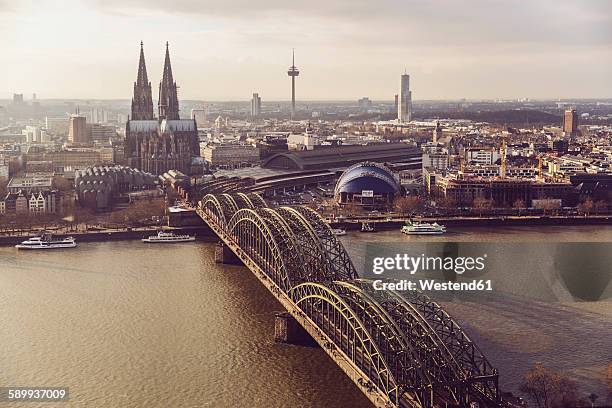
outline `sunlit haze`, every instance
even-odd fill
[[[296,48],[296,66],[302,71],[297,82],[298,100],[342,100],[368,96],[373,99],[391,100],[399,87],[399,75],[405,71],[410,74],[414,99],[493,98],[599,98],[612,96],[612,3],[608,0],[542,0],[526,1],[504,0],[424,1],[402,0],[314,0],[307,2],[234,0],[230,1],[191,0],[164,0],[18,1],[0,0],[0,34],[3,58],[0,80],[0,99],[11,97],[12,93],[37,94],[39,98],[130,98],[136,76],[140,40],[144,41],[149,76],[155,90],[163,67],[164,43],[169,40],[175,78],[180,87],[179,99],[248,100],[252,92],[259,92],[265,100],[290,100],[290,80],[286,72],[291,62],[291,49]]]

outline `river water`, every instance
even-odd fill
[[[56,406],[76,407],[370,407],[368,401],[321,350],[273,343],[274,312],[282,309],[249,271],[241,267],[214,264],[214,245],[203,242],[152,247],[135,241],[86,243],[71,251],[18,252],[10,247],[0,248],[0,386],[70,386],[70,401]],[[515,390],[521,373],[536,360],[553,368],[565,371],[579,382],[586,396],[593,391],[603,396],[603,385],[599,379],[606,364],[612,360],[612,302],[544,303],[507,298],[484,304],[450,302],[445,305],[450,314],[458,319],[501,373],[502,385]],[[448,240],[504,241],[509,240],[612,241],[612,227],[543,227],[536,230],[521,228],[470,231],[457,229]],[[357,265],[361,262],[366,242],[403,239],[394,231],[374,235],[352,233],[342,239]],[[27,403],[27,407],[50,407],[49,403]]]

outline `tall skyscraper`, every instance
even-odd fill
[[[563,120],[563,131],[565,135],[571,137],[575,137],[577,133],[578,127],[578,118],[577,114],[576,109],[571,108],[565,110]]]
[[[151,87],[147,75],[143,47],[141,42],[140,56],[137,80],[134,85],[134,93],[132,104],[131,116],[126,125],[126,137],[124,154],[127,164],[132,167],[155,174],[161,174],[172,169],[188,174],[191,172],[191,164],[194,157],[199,155],[199,144],[197,130],[197,125],[195,119],[180,119],[179,108],[176,83],[173,78],[170,60],[168,43],[166,43],[166,51],[163,74],[159,89],[158,113],[160,118],[154,118]]]
[[[69,138],[70,143],[77,144],[90,144],[89,134],[86,123],[86,117],[79,115],[78,110],[77,113],[70,116],[69,123]]]
[[[294,50],[292,53],[292,65],[293,66],[289,67],[288,74],[291,78],[292,84],[292,95],[291,116],[291,120],[294,120],[296,111],[295,106],[295,78],[299,75],[299,71],[297,67],[295,66],[294,55]]]
[[[256,118],[260,116],[261,112],[261,99],[258,94],[259,93],[253,93],[253,95],[251,101],[251,116],[252,118]]]
[[[402,74],[401,77],[401,83],[399,96],[398,101],[398,117],[397,115],[398,122],[403,123],[409,122],[411,120],[412,108],[412,102],[411,93],[409,85],[410,77],[408,74]]]

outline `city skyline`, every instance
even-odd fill
[[[387,7],[372,5],[368,2],[341,2],[315,4],[310,7],[267,1],[255,7],[248,2],[237,1],[225,6],[184,0],[168,5],[164,2],[131,0],[106,2],[82,1],[67,10],[54,1],[11,3],[0,1],[0,34],[6,39],[4,71],[0,84],[3,99],[9,99],[13,93],[36,94],[42,99],[129,99],[126,84],[132,84],[139,41],[144,41],[151,77],[161,77],[164,44],[168,40],[173,51],[176,75],[181,78],[180,98],[184,100],[246,101],[256,91],[267,101],[290,101],[290,81],[286,74],[292,47],[299,55],[299,66],[307,74],[301,76],[297,101],[353,100],[366,95],[375,100],[391,100],[398,91],[397,78],[405,70],[413,79],[412,87],[414,100],[449,99],[512,99],[602,98],[611,97],[612,81],[606,70],[612,61],[609,49],[612,42],[611,5],[605,1],[591,0],[578,5],[574,2],[541,0],[517,9],[507,0],[488,2],[477,0],[455,4],[404,2]],[[500,8],[508,7],[508,13],[500,12]]]

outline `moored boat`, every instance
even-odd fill
[[[334,228],[333,230],[332,228],[332,233],[336,236],[343,236],[347,234],[346,230],[344,229],[338,228]]]
[[[438,235],[442,234],[446,232],[446,226],[435,223],[426,223],[418,222],[414,223],[411,221],[407,221],[403,227],[401,228],[401,232],[408,235]]]
[[[29,250],[42,249],[56,249],[73,248],[77,246],[75,239],[72,237],[54,237],[52,233],[44,232],[39,235],[28,239],[14,246],[18,249],[25,249]]]
[[[142,239],[142,242],[149,243],[169,243],[188,242],[195,241],[196,237],[186,234],[175,234],[171,232],[167,232],[159,231],[157,235],[147,237]]]

